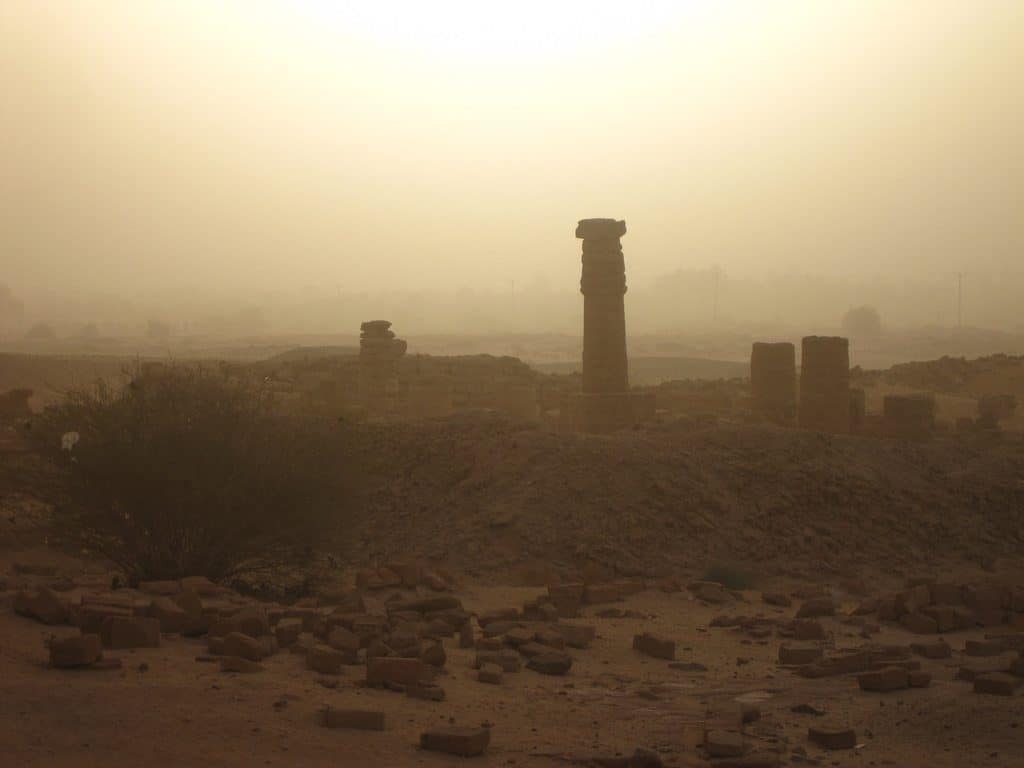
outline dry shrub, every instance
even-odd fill
[[[65,399],[42,414],[33,430],[41,446],[69,473],[70,504],[58,510],[60,521],[79,530],[88,543],[118,563],[132,580],[174,578],[196,573],[222,579],[246,560],[279,550],[281,544],[307,544],[320,526],[330,520],[337,523],[343,500],[338,457],[342,438],[337,423],[303,421],[277,414],[262,382],[221,367],[170,365],[136,368],[121,387],[99,381],[94,387],[70,392]],[[69,451],[63,438],[69,432],[78,432],[78,440]]]

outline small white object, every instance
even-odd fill
[[[80,439],[80,435],[76,430],[71,432],[67,432],[62,435],[61,442],[61,450],[71,452]]]

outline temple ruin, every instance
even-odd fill
[[[755,342],[752,347],[750,366],[751,390],[754,411],[763,418],[780,423],[792,423],[796,416],[796,377],[795,348],[793,344],[788,342],[771,343],[763,342]]]
[[[359,400],[370,413],[386,413],[395,411],[398,392],[397,361],[406,354],[407,342],[397,338],[391,329],[391,321],[375,320],[361,323],[358,386]]]
[[[799,425],[804,428],[833,433],[846,433],[850,431],[850,418],[851,402],[849,368],[849,343],[847,338],[837,337],[808,336],[803,338],[802,343],[799,408]]]
[[[624,296],[627,290],[623,254],[620,239],[626,232],[625,221],[611,219],[585,219],[578,222],[576,237],[582,240],[582,270],[580,289],[584,297],[584,326],[582,368],[582,391],[571,399],[572,423],[575,429],[593,432],[607,432],[630,425],[634,421],[629,393],[624,304]]]

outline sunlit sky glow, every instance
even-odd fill
[[[511,280],[571,284],[579,265],[572,223],[588,215],[627,219],[630,279],[641,282],[678,267],[718,264],[736,273],[815,271],[840,274],[1019,268],[1024,247],[1024,3],[1008,0],[834,0],[730,2],[330,2],[326,0],[94,0],[13,0],[0,4],[0,131],[5,172],[0,191],[6,281],[24,290],[53,283],[99,291],[112,280],[144,296],[172,290],[253,291],[319,284],[365,290],[494,286]]]

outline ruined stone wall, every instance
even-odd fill
[[[846,433],[850,431],[850,405],[849,346],[848,339],[841,337],[808,336],[802,340],[799,410],[799,422],[801,427],[831,433]]]
[[[792,343],[786,342],[775,343],[755,342],[752,348],[750,369],[751,373],[751,393],[754,411],[764,418],[783,423],[792,422],[796,416],[796,379],[795,348]]]

